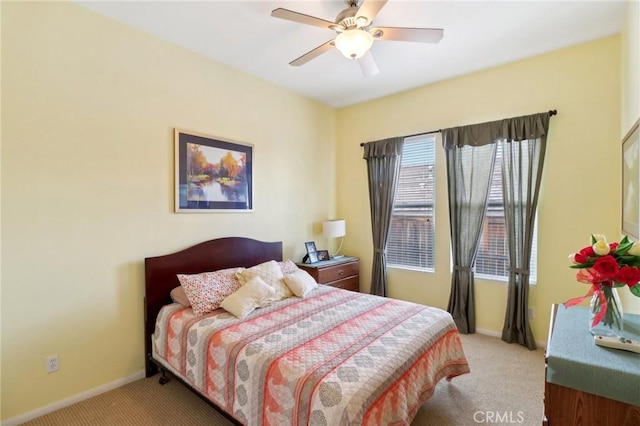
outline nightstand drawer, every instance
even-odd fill
[[[317,276],[314,277],[318,283],[323,284],[330,283],[330,282],[354,276],[359,274],[359,261],[353,261],[323,268],[316,268]]]
[[[339,288],[359,292],[359,259],[354,257],[346,257],[324,262],[317,262],[314,264],[307,264],[297,263],[298,267],[308,272],[319,284],[328,285]]]
[[[328,285],[334,287],[357,292],[359,291],[359,275],[354,276],[350,277],[340,280],[331,282],[324,285]]]

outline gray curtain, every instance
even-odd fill
[[[500,141],[503,155],[502,166],[503,198],[509,250],[509,265],[508,302],[502,334],[502,340],[509,343],[516,342],[533,350],[536,346],[527,316],[528,304],[531,251],[537,205],[549,124],[549,112],[530,116],[512,119],[510,123],[511,130],[505,139]]]
[[[453,269],[448,310],[452,315],[459,331],[464,334],[475,333],[474,280],[472,266],[476,256],[479,238],[484,220],[492,173],[493,173],[496,144],[465,146],[458,145],[461,134],[467,133],[467,128],[454,128],[442,130],[443,144],[446,150],[451,242],[452,247]]]
[[[474,281],[472,268],[481,229],[485,213],[490,180],[493,169],[497,142],[503,145],[505,156],[503,162],[503,190],[506,222],[509,244],[510,271],[507,310],[502,337],[507,342],[516,342],[535,348],[527,316],[528,305],[529,267],[534,222],[550,113],[543,113],[442,130],[444,148],[446,149],[453,262],[454,266],[448,310],[452,315],[461,333],[475,333]],[[526,148],[532,161],[525,161],[521,154]],[[487,159],[487,152],[491,152],[491,157]]]
[[[386,257],[386,247],[401,162],[402,151],[405,138],[398,137],[364,144],[364,158],[367,162],[371,219],[374,251],[370,294],[386,296],[387,290]]]

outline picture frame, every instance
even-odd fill
[[[317,252],[314,240],[309,242],[305,242],[305,246],[307,254],[309,254]]]
[[[175,156],[175,212],[251,212],[253,208],[253,145],[201,134],[176,128],[174,134]]]
[[[330,255],[328,251],[329,250],[319,250],[318,252],[317,250],[318,257],[318,261],[323,261],[330,260]]]
[[[319,261],[318,256],[318,252],[310,252],[308,253],[309,263],[315,263]]]
[[[640,119],[638,119],[623,139],[622,144],[622,219],[622,233],[636,241],[640,241],[640,135],[639,131]]]

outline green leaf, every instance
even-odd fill
[[[632,248],[633,244],[628,242],[624,243],[621,242],[617,247],[616,250],[616,255],[624,255]]]
[[[638,297],[640,297],[640,284],[636,284],[635,286],[631,287],[630,288],[631,293]]]
[[[625,244],[629,242],[628,238],[626,237],[628,236],[624,236],[620,241],[619,244]]]
[[[633,262],[635,259],[635,257],[630,255],[617,255],[615,256],[619,263],[623,263],[626,264],[629,262]]]
[[[591,235],[591,245],[595,244],[597,240],[596,239],[592,233]]]
[[[584,269],[589,268],[594,265],[584,264],[574,264],[569,266],[571,267],[569,268],[576,269]]]
[[[627,255],[625,256],[621,256],[619,260],[619,263],[628,266],[640,267],[640,258],[636,256]]]

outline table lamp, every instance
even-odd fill
[[[338,249],[331,257],[334,258],[340,258],[345,256],[338,254],[342,246],[346,230],[345,220],[329,220],[323,222],[323,233],[324,237],[329,238],[335,238],[340,237],[341,239],[340,245]]]

